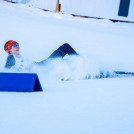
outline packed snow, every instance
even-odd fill
[[[1,30],[0,34],[1,38],[0,52],[1,56],[0,63],[1,61],[0,68],[1,72],[17,72],[13,70],[6,70],[4,67],[7,56],[8,56],[4,50],[4,44],[9,40],[16,40],[20,45],[21,53],[29,62],[36,61],[40,61],[47,58],[54,50],[64,43],[68,43],[81,55],[78,57],[69,57],[68,55],[62,60],[58,59],[45,66],[39,67],[33,67],[28,73],[37,73],[43,88],[43,92],[25,93],[18,93],[0,92],[0,134],[56,134],[90,134],[134,134],[134,115],[133,117],[134,110],[134,77],[118,77],[99,79],[95,79],[94,76],[99,75],[100,71],[106,72],[123,71],[134,72],[134,65],[133,61],[134,53],[134,44],[133,46],[134,38],[134,23],[114,23],[105,19],[91,19],[72,17],[71,15],[58,13],[47,12],[22,4],[13,4],[0,0],[0,22]],[[92,79],[83,80],[86,74],[90,74]],[[72,81],[61,81],[62,78],[67,79],[69,78]]]
[[[120,5],[120,2],[124,0],[121,0],[86,0],[59,0],[59,2],[61,6],[60,10],[62,13],[66,13],[78,15],[88,16],[92,17],[107,18],[116,20],[133,21],[134,21],[134,14],[133,10],[134,6],[134,1],[132,0],[130,0],[129,12],[127,17],[118,16],[119,9]],[[55,11],[56,9],[57,0],[8,0],[14,2],[27,4],[27,5],[51,11]],[[123,3],[126,5],[128,5],[125,2]]]

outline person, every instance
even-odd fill
[[[48,58],[43,60],[39,62],[32,62],[32,63],[28,61],[21,56],[20,51],[19,43],[13,40],[10,40],[6,42],[4,46],[4,50],[8,53],[8,55],[5,66],[6,69],[12,69],[20,72],[23,71],[30,71],[31,66],[34,65],[40,66],[45,65],[50,61],[55,59],[60,58],[62,59],[67,54],[71,56],[73,55],[78,56],[79,54],[67,43],[66,43],[62,45],[51,54]],[[115,71],[112,74],[112,75],[108,72],[107,71],[104,75],[104,72],[100,70],[100,74],[94,77],[97,78],[104,78],[116,76],[125,75],[134,76],[134,72]],[[88,75],[84,77],[86,78],[84,79],[89,79],[90,77],[90,75]]]
[[[76,56],[80,55],[67,43],[66,43],[62,45],[51,54],[48,58],[43,60],[39,62],[34,62],[26,64],[25,60],[24,59],[20,54],[20,50],[19,43],[13,40],[9,40],[9,41],[5,43],[4,48],[4,49],[8,54],[8,55],[5,66],[6,69],[10,69],[12,68],[20,72],[23,68],[26,72],[27,71],[31,68],[30,67],[32,64],[37,65],[45,65],[45,63],[49,62],[47,61],[53,60],[57,58],[62,58],[67,54],[71,56],[74,55],[78,55]]]

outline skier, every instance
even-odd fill
[[[71,56],[72,55],[78,55],[76,56],[80,55],[67,43],[66,43],[62,45],[56,50],[46,59],[42,61],[38,62],[27,63],[24,59],[20,54],[19,49],[20,51],[19,43],[17,43],[17,42],[13,40],[9,40],[9,41],[5,43],[4,49],[8,54],[7,60],[5,66],[5,68],[9,69],[12,68],[18,71],[22,71],[20,70],[24,69],[24,71],[29,71],[31,65],[45,65],[48,61],[58,58],[62,58],[67,54]]]
[[[17,43],[17,42],[13,40],[9,40],[8,43],[7,41],[4,47],[4,49],[8,54],[8,56],[6,61],[5,68],[10,69],[11,69],[15,70],[19,72],[26,71],[30,71],[32,65],[36,65],[39,66],[47,64],[50,61],[58,58],[62,58],[61,59],[67,54],[71,56],[72,55],[78,56],[79,54],[67,43],[66,43],[62,45],[51,54],[48,58],[43,60],[39,62],[32,62],[32,63],[23,58],[20,54],[19,49],[20,51],[19,43]],[[111,76],[109,72],[108,71],[105,75],[103,71],[100,71],[100,72],[99,76],[96,76],[96,78],[101,78],[112,77],[114,75],[123,75],[121,74],[126,75],[133,76],[134,74],[133,72],[126,72],[118,71],[114,71],[112,75]],[[90,75],[88,75],[88,78],[86,75],[85,79],[89,79],[90,77]]]

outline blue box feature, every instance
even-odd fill
[[[128,17],[129,10],[130,4],[130,0],[120,0],[120,4],[118,14],[118,16]]]
[[[39,80],[37,74],[31,73],[0,73],[0,91],[16,92],[30,92],[39,91],[43,91]]]

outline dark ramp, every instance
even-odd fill
[[[43,91],[39,80],[37,74],[31,73],[0,73],[0,91],[16,92],[30,92],[39,91]]]
[[[127,17],[129,12],[130,0],[120,0],[120,4],[119,8],[118,15],[119,16]]]

